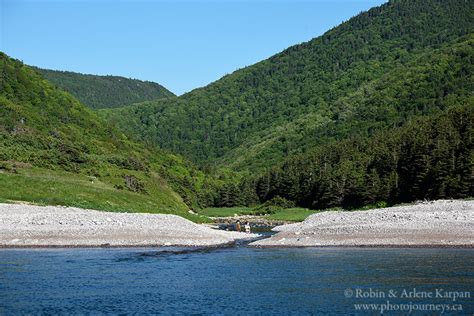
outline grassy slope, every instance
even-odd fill
[[[103,76],[84,74],[66,71],[58,71],[36,68],[45,78],[62,89],[69,92],[85,105],[95,109],[104,108],[113,108],[122,106],[133,103],[170,97],[174,97],[174,94],[162,86],[154,82],[144,81],[116,76]]]
[[[13,173],[3,172],[0,176],[0,195],[5,199],[16,201],[24,201],[47,205],[61,205],[112,211],[123,211],[157,213],[177,213],[181,215],[188,214],[180,201],[179,196],[157,178],[150,187],[152,191],[147,195],[136,193],[131,191],[119,190],[106,180],[86,175],[57,170],[53,171],[39,168],[22,168]]]
[[[189,204],[195,203],[195,186],[202,186],[205,176],[180,157],[142,145],[128,139],[120,132],[110,127],[92,111],[84,106],[69,94],[54,87],[29,67],[0,53],[0,70],[2,74],[0,85],[0,198],[10,200],[21,200],[40,203],[48,203],[111,210],[118,210],[175,213],[189,217],[194,217],[187,213],[189,207],[175,191],[178,190],[190,193],[187,197]],[[130,184],[126,182],[126,177],[132,179]],[[199,222],[200,217],[193,218]]]
[[[391,82],[384,78],[388,73],[399,74],[431,52],[471,32],[474,28],[471,16],[474,3],[459,0],[445,1],[431,0],[427,1],[414,0],[410,1],[393,1],[363,13],[310,42],[292,47],[268,59],[224,77],[206,87],[195,90],[181,97],[131,106],[117,110],[103,111],[103,115],[126,131],[137,134],[141,138],[192,158],[199,163],[217,162],[222,166],[230,166],[237,169],[249,169],[260,170],[280,161],[285,157],[322,143],[345,137],[352,128],[359,128],[362,133],[403,123],[409,116],[430,114],[438,106],[435,102],[432,107],[410,109],[396,108],[395,114],[385,102],[378,108],[377,117],[365,117],[347,101],[353,96],[369,94],[374,85],[374,81]],[[442,84],[436,88],[442,91],[447,85]],[[429,78],[421,78],[425,83],[429,83]],[[364,105],[363,99],[359,104]]]

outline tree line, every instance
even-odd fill
[[[321,147],[310,153],[292,157],[278,167],[273,167],[261,176],[246,179],[238,184],[227,185],[222,188],[218,200],[221,206],[262,203],[278,196],[293,202],[299,206],[314,209],[320,209],[341,206],[347,208],[355,208],[369,204],[388,205],[425,199],[466,198],[474,195],[474,108],[471,103],[464,106],[454,107],[436,116],[415,118],[404,126],[380,132],[372,137],[356,137]]]

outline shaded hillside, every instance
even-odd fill
[[[116,76],[103,76],[77,73],[66,71],[59,71],[35,68],[38,71],[48,80],[60,88],[70,93],[78,99],[82,103],[94,109],[107,108],[114,108],[139,102],[160,99],[174,96],[174,94],[162,86],[156,83],[148,81],[144,81]]]
[[[227,186],[222,189],[220,202],[229,205],[251,203],[256,200],[261,202],[284,198],[299,206],[318,209],[342,206],[346,208],[360,207],[366,205],[383,206],[426,199],[431,200],[451,198],[466,198],[474,196],[474,108],[472,101],[462,106],[455,106],[437,115],[413,119],[404,126],[377,132],[371,137],[355,137],[319,147],[310,152],[292,157],[279,166],[274,167],[266,173],[238,186]]]
[[[21,200],[41,203],[69,205],[108,210],[118,210],[178,213],[185,216],[191,216],[187,213],[188,207],[195,206],[204,198],[206,190],[208,178],[180,157],[151,148],[147,148],[126,138],[122,133],[110,127],[91,110],[82,104],[69,94],[55,87],[29,67],[0,52],[0,199]]]
[[[345,137],[354,133],[368,135],[377,130],[400,125],[414,115],[427,115],[456,104],[470,95],[472,48],[467,43],[467,54],[452,51],[451,46],[467,40],[465,36],[474,31],[473,1],[455,0],[446,1],[434,0],[395,0],[361,14],[309,42],[294,46],[266,60],[228,75],[204,88],[198,89],[178,98],[149,102],[116,110],[103,110],[102,115],[125,131],[147,141],[184,155],[201,164],[216,164],[240,170],[262,170],[291,156]]]

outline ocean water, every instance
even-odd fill
[[[148,314],[355,314],[376,314],[383,310],[385,314],[420,314],[472,314],[474,310],[474,250],[463,249],[302,248],[290,249],[258,249],[243,247],[192,250],[175,248],[105,249],[0,249],[0,314]]]

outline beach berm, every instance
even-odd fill
[[[421,202],[411,205],[407,205],[363,211],[328,211],[311,215],[304,222],[279,226],[274,228],[278,233],[267,239],[260,240],[249,244],[253,246],[268,247],[345,246],[390,247],[398,246],[405,247],[474,247],[474,200],[439,200],[430,202]]]
[[[21,204],[0,204],[0,247],[105,247],[175,246],[208,247],[228,245],[241,240],[248,240],[258,237],[258,235],[216,230],[203,225],[196,224],[176,215],[132,213],[104,212],[77,208],[56,206],[40,206]]]

